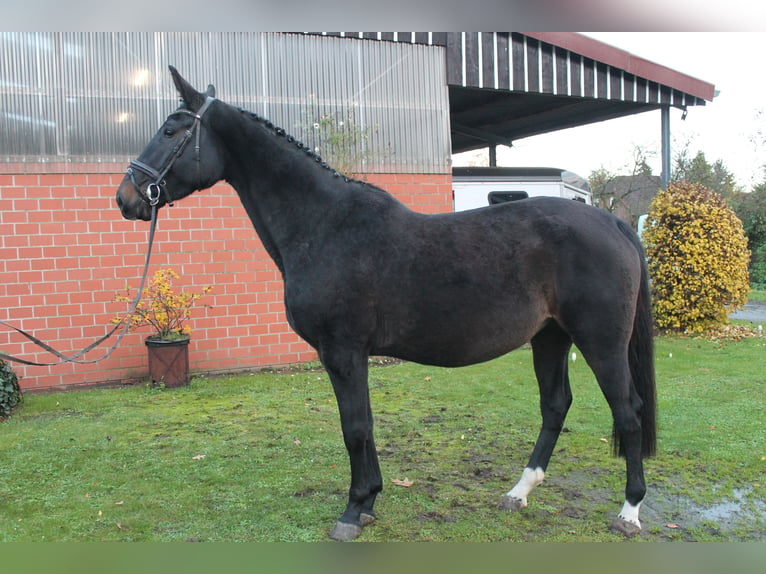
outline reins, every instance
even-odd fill
[[[145,259],[142,277],[138,291],[127,314],[110,330],[103,336],[80,351],[70,356],[65,355],[26,331],[0,320],[0,324],[13,330],[22,335],[46,351],[58,357],[60,361],[46,362],[37,362],[24,359],[0,352],[0,359],[35,366],[53,366],[66,363],[89,364],[98,362],[110,356],[127,333],[131,324],[133,315],[137,308],[142,296],[147,278],[157,219],[157,206],[155,201],[152,209],[147,251]],[[79,358],[97,347],[112,336],[120,327],[124,328],[114,343],[101,358],[85,360]]]

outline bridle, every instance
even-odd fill
[[[148,246],[144,264],[142,277],[138,291],[127,314],[103,336],[83,349],[69,356],[65,355],[26,331],[0,320],[0,324],[13,330],[22,335],[46,351],[60,358],[54,362],[37,362],[24,359],[0,352],[0,359],[35,366],[53,366],[65,363],[90,364],[98,362],[109,357],[129,330],[131,321],[141,299],[147,277],[157,220],[157,213],[161,196],[165,194],[167,204],[172,205],[173,199],[166,187],[165,177],[196,133],[195,159],[197,163],[198,181],[200,181],[200,124],[203,116],[215,98],[209,96],[196,114],[188,110],[179,110],[174,113],[184,113],[194,117],[194,123],[186,132],[181,142],[171,150],[159,171],[143,162],[136,160],[131,161],[127,173],[136,189],[140,189],[134,177],[134,170],[138,170],[154,181],[147,186],[146,195],[139,193],[139,197],[151,207],[151,221],[148,240]],[[99,359],[85,360],[80,358],[112,336],[120,327],[124,328],[111,347]]]
[[[166,187],[165,177],[176,161],[180,157],[191,140],[196,134],[194,158],[197,166],[197,180],[200,181],[200,136],[201,132],[199,128],[203,116],[215,99],[214,97],[208,96],[203,104],[196,113],[185,109],[180,109],[175,112],[189,115],[194,118],[194,122],[190,128],[186,130],[184,137],[167,155],[160,168],[156,169],[139,160],[131,160],[127,174],[136,190],[140,188],[135,179],[135,172],[139,171],[148,177],[152,182],[147,186],[145,194],[139,193],[140,198],[152,207],[157,206],[163,193],[166,197],[166,203],[172,207],[174,199]]]

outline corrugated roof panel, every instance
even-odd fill
[[[375,42],[351,42],[339,38],[273,33],[10,33],[0,34],[0,131],[0,161],[126,161],[139,153],[169,112],[177,106],[177,97],[166,66],[173,64],[199,90],[214,82],[222,100],[260,114],[320,150],[329,162],[341,161],[346,169],[357,171],[389,171],[448,172],[450,167],[449,118],[443,48],[410,43]]]

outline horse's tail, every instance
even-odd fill
[[[656,439],[657,417],[655,374],[654,363],[654,335],[648,269],[643,248],[637,236],[628,226],[623,224],[619,227],[637,249],[641,262],[641,277],[634,323],[628,351],[629,357],[629,369],[633,385],[642,402],[640,414],[642,433],[642,455],[648,458],[656,453]],[[615,454],[624,455],[619,439],[615,432],[613,443]]]

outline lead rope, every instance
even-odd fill
[[[137,294],[127,314],[105,335],[75,354],[70,356],[65,355],[31,334],[8,323],[0,320],[0,324],[16,331],[46,351],[58,357],[60,361],[50,362],[35,362],[9,355],[0,352],[0,359],[6,360],[33,366],[53,366],[65,363],[92,364],[108,358],[119,344],[128,331],[134,314],[140,302],[146,282],[156,227],[157,217],[157,203],[155,202],[152,209],[147,251],[144,264],[142,277]],[[112,336],[122,325],[123,329],[112,346],[100,358],[88,360],[80,360],[79,358],[95,348]]]

